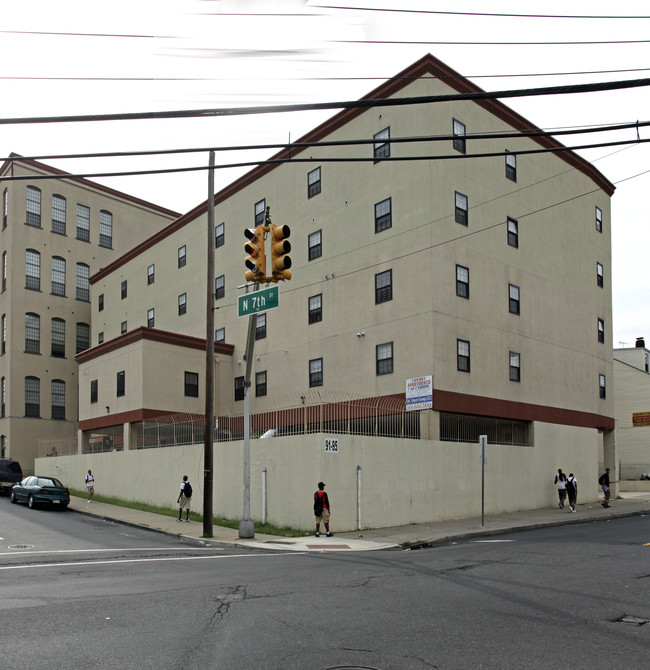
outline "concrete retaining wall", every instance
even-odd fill
[[[262,518],[262,471],[266,468],[267,496],[267,520],[275,524],[308,529],[313,525],[312,497],[318,481],[324,481],[332,503],[332,528],[340,531],[357,529],[360,502],[360,528],[383,527],[481,515],[481,464],[477,444],[338,435],[339,453],[326,453],[323,434],[251,440],[251,515],[256,521]],[[579,482],[579,501],[597,500],[599,437],[593,430],[546,424],[534,424],[535,443],[542,446],[524,447],[489,445],[485,473],[485,515],[553,505],[558,498],[552,481],[558,466],[575,474]],[[85,472],[91,468],[96,478],[96,493],[174,508],[182,476],[187,473],[194,488],[193,509],[203,511],[203,445],[186,446],[43,458],[36,460],[37,473],[56,475],[72,488],[83,489]],[[240,519],[243,507],[243,442],[216,443],[214,449],[214,513],[229,518]],[[358,465],[361,484],[358,501]]]

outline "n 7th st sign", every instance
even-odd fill
[[[238,297],[238,317],[242,317],[265,311],[273,308],[277,308],[279,304],[279,289],[277,285],[271,287],[243,295]]]

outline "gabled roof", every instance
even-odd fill
[[[179,217],[179,213],[133,196],[81,177],[73,176],[69,173],[37,161],[12,152],[9,157],[0,167],[0,181],[11,169],[15,163],[21,163],[34,169],[62,177],[113,197],[121,199],[155,211],[173,218]]]
[[[427,76],[438,78],[459,93],[481,93],[486,92],[429,53],[369,93],[361,100],[385,99],[395,95],[414,80]],[[209,202],[205,201],[95,274],[90,280],[92,284],[142,253],[206,212]],[[368,110],[366,106],[344,109],[297,140],[298,144],[319,141]],[[541,130],[497,99],[479,99],[473,101],[515,129],[520,131]],[[278,167],[283,163],[260,164],[215,194],[214,202],[215,206],[224,201]],[[616,188],[590,163],[572,151],[568,150],[555,153],[559,158],[586,175],[610,197]],[[281,160],[297,156],[308,148],[291,146],[275,154],[270,160]],[[549,136],[537,136],[529,138],[544,148],[563,148],[563,144]]]

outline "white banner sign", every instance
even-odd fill
[[[433,385],[432,376],[423,376],[406,380],[406,411],[426,409],[431,409],[433,405],[432,400]]]

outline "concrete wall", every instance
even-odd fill
[[[267,520],[275,524],[308,529],[313,525],[312,496],[319,480],[325,481],[333,509],[332,528],[340,531],[357,529],[357,466],[361,466],[361,528],[382,527],[481,515],[481,468],[478,445],[424,440],[403,440],[338,434],[339,453],[325,453],[323,434],[251,440],[251,516],[256,520],[262,519],[262,469],[267,469]],[[536,448],[489,445],[485,474],[485,515],[555,505],[556,495],[553,478],[558,466],[577,475],[580,502],[597,500],[597,468],[600,438],[593,430],[546,424],[534,425]],[[195,490],[193,509],[203,511],[203,445],[188,446],[37,459],[37,472],[57,476],[68,485],[82,490],[85,472],[91,467],[96,478],[96,493],[174,508],[182,475],[188,474]],[[229,518],[241,518],[243,506],[243,442],[215,443],[214,458],[214,513]]]

